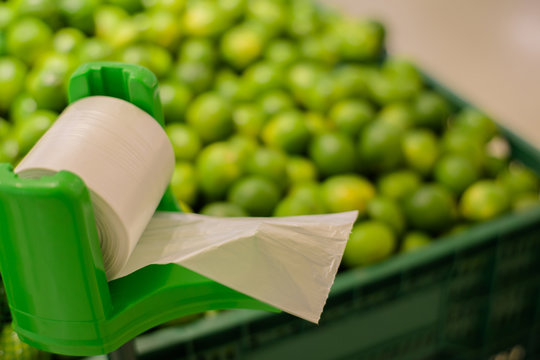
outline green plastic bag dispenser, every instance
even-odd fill
[[[107,282],[88,190],[82,180],[73,173],[62,171],[53,176],[37,179],[21,179],[14,173],[11,164],[0,164],[0,267],[16,331],[24,341],[42,350],[60,354],[85,356],[111,352],[140,333],[163,322],[186,315],[213,309],[246,308],[274,311],[278,310],[178,265],[150,265],[123,278]],[[163,126],[163,116],[158,94],[157,78],[144,67],[108,62],[99,62],[82,65],[72,76],[69,85],[69,103],[88,96],[102,95],[120,98],[132,103],[151,115]],[[180,211],[170,189],[165,194],[158,209],[168,211]]]

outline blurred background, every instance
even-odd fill
[[[384,1],[362,0],[322,0],[328,5],[345,11],[351,15],[367,15],[383,20],[388,30],[387,45],[391,53],[410,57],[427,71],[472,102],[533,143],[540,144],[540,105],[538,99],[540,92],[540,71],[538,67],[540,60],[540,2],[536,0],[478,0],[474,1],[462,0],[447,1],[443,0],[388,0]]]

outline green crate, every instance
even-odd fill
[[[477,226],[464,233],[449,236],[419,251],[397,256],[377,265],[348,271],[337,277],[319,325],[314,325],[289,315],[243,310],[230,311],[207,317],[186,325],[154,331],[136,339],[136,345],[141,359],[180,359],[199,360],[252,359],[260,360],[291,359],[382,359],[386,360],[439,359],[491,359],[495,354],[513,349],[526,355],[520,359],[540,359],[540,206],[525,213],[508,215]],[[512,147],[515,158],[540,173],[540,152],[509,131],[503,130]],[[427,76],[427,83],[444,94],[458,107],[464,107],[467,103]]]

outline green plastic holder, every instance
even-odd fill
[[[87,187],[77,175],[66,171],[38,179],[23,179],[14,174],[11,164],[0,164],[0,267],[15,328],[22,340],[42,350],[67,355],[86,356],[111,352],[139,334],[159,324],[182,316],[215,309],[245,308],[278,311],[270,306],[175,264],[147,266],[123,278],[107,282],[93,211]],[[82,65],[71,77],[69,87],[69,103],[85,97],[99,95],[115,97],[129,101],[151,115],[163,126],[163,115],[159,99],[157,78],[148,70],[139,66],[108,62],[98,62]],[[169,188],[157,210],[180,211]]]

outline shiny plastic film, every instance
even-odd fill
[[[341,260],[347,240],[357,215],[357,211],[335,214],[272,218],[216,218],[202,215],[155,211],[168,185],[174,169],[174,154],[170,142],[161,126],[147,113],[127,101],[105,96],[94,96],[81,99],[70,105],[14,170],[20,177],[35,178],[51,175],[63,170],[69,171],[79,176],[89,188],[108,280],[120,278],[148,265],[176,263],[240,292],[312,322],[318,322]]]

